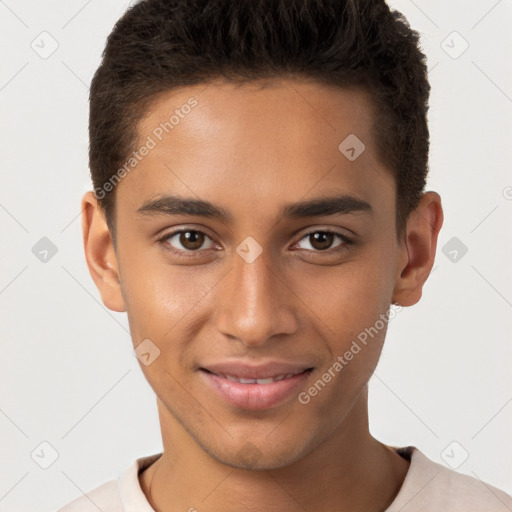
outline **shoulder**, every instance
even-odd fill
[[[113,480],[105,483],[84,495],[74,500],[58,510],[57,512],[97,512],[101,510],[105,512],[123,512],[120,495],[118,481]]]
[[[476,478],[459,473],[431,460],[415,447],[408,447],[398,450],[401,455],[411,459],[410,467],[403,484],[396,498],[386,512],[395,512],[399,510],[403,512],[412,512],[416,511],[427,512],[433,511],[453,512],[463,510],[467,512],[506,512],[512,510],[512,499],[507,493]]]
[[[103,484],[91,491],[79,497],[58,510],[57,512],[125,512],[128,510],[135,510],[138,512],[154,512],[147,500],[140,485],[139,474],[146,469],[163,454],[159,453],[137,459],[121,474],[117,480],[112,480]]]

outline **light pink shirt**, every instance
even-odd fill
[[[403,448],[393,448],[402,456],[412,462],[402,486],[394,501],[384,512],[512,512],[512,497],[504,492],[473,477],[463,475],[432,461],[415,447],[411,446]],[[117,480],[107,482],[83,496],[76,499],[56,512],[118,512],[155,512],[147,500],[141,488],[138,475],[162,455],[155,454],[134,461]]]

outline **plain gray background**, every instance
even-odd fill
[[[1,512],[50,511],[110,479],[116,478],[133,460],[162,450],[154,395],[145,380],[132,351],[126,316],[105,309],[86,267],[81,241],[80,198],[90,186],[87,159],[88,86],[100,59],[106,37],[129,3],[125,1],[76,0],[30,1],[1,0],[0,5],[2,66],[0,78],[1,148],[0,220],[2,239],[0,286],[0,436],[0,508]],[[431,174],[428,188],[442,195],[445,217],[436,262],[419,304],[404,310],[391,322],[384,351],[370,388],[371,432],[382,441],[395,446],[416,445],[433,460],[512,492],[512,458],[511,314],[512,150],[511,2],[506,0],[453,1],[397,0],[389,4],[405,13],[414,29],[419,30],[428,59],[432,89],[430,117],[431,143]]]

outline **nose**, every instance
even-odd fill
[[[265,345],[272,338],[279,335],[296,333],[298,323],[294,303],[294,293],[285,285],[284,276],[279,276],[279,272],[262,254],[250,263],[235,254],[232,269],[220,283],[219,305],[216,309],[216,323],[218,331],[231,339],[235,338],[248,347],[259,347]]]

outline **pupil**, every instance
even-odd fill
[[[333,241],[333,234],[328,232],[318,232],[310,235],[311,240],[310,241],[312,246],[316,249],[320,250],[329,248]]]
[[[204,239],[203,241],[204,236],[203,234],[195,231],[187,231],[180,234],[180,243],[185,247],[192,250],[199,248],[203,245]]]

